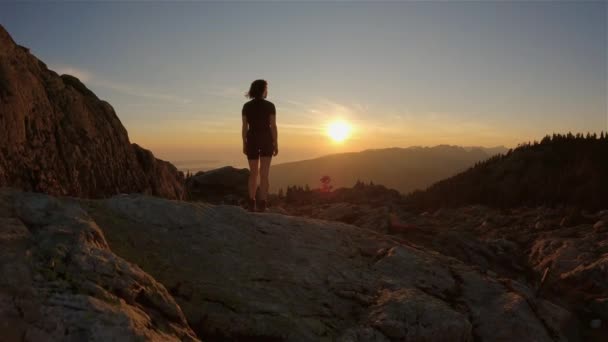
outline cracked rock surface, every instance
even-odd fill
[[[103,233],[77,202],[70,200],[59,200],[47,195],[17,192],[5,189],[0,191],[0,284],[0,341],[10,341],[197,341],[196,335],[190,328],[183,313],[165,287],[138,267],[115,255],[109,248]]]
[[[472,205],[454,209],[445,208],[416,214],[388,206],[373,208],[368,206],[346,203],[334,203],[327,205],[317,206],[305,212],[311,217],[328,218],[369,228],[407,242],[457,259],[482,273],[497,278],[507,286],[519,283],[534,288],[533,295],[549,300],[539,304],[529,300],[530,307],[538,314],[552,313],[555,317],[544,321],[552,330],[557,322],[566,322],[567,340],[603,341],[608,338],[608,249],[608,210],[592,212],[578,210],[574,208],[516,208],[501,210]],[[563,312],[551,306],[550,301],[571,312]],[[592,328],[592,322],[601,322],[599,327]],[[573,315],[577,319],[565,319],[567,315]],[[289,213],[299,212],[288,206]]]
[[[115,253],[139,265],[167,287],[183,310],[192,328],[202,340],[351,341],[513,341],[517,340],[556,341],[572,340],[570,326],[575,319],[569,311],[557,304],[535,296],[534,291],[522,282],[491,275],[477,267],[407,241],[344,223],[269,213],[249,213],[239,207],[172,201],[136,195],[124,195],[105,200],[84,202],[86,209],[105,233],[112,249]]]
[[[488,236],[478,236],[492,242],[484,253],[476,249],[480,241],[470,241],[471,254],[461,252],[461,240],[442,237],[443,250],[425,234],[389,235],[344,223],[269,213],[250,213],[236,206],[175,201],[140,195],[123,195],[103,200],[60,198],[5,189],[0,191],[0,267],[4,276],[0,281],[0,335],[7,341],[61,341],[65,340],[168,341],[172,340],[241,341],[563,341],[593,340],[577,331],[582,326],[577,304],[589,299],[589,310],[598,313],[605,312],[601,259],[574,267],[567,256],[558,246],[535,253],[532,265],[540,265],[550,254],[563,261],[564,287],[582,277],[574,291],[561,292],[564,298],[538,294],[525,278],[509,276],[514,268],[492,269],[494,253],[525,248],[502,241],[486,221]],[[579,234],[564,232],[552,235],[554,239],[580,239]],[[427,215],[416,223],[418,227],[440,215]],[[594,222],[591,228],[603,235],[603,228]],[[561,290],[556,286],[547,290],[548,294]],[[555,273],[547,282],[557,282]],[[491,223],[499,226],[500,216]],[[587,244],[602,243],[583,239]],[[597,253],[584,256],[592,259]]]

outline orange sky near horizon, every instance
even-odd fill
[[[277,118],[280,155],[274,158],[273,164],[314,158],[329,154],[395,147],[450,145],[491,147],[502,146],[512,148],[523,142],[539,140],[547,133],[538,128],[509,127],[508,122],[494,127],[472,122],[448,122],[449,118],[434,114],[421,121],[416,115],[409,118],[395,116],[392,126],[384,126],[364,121],[350,120],[345,115],[327,116],[316,123],[305,126],[289,123],[287,114],[284,124],[280,118],[286,113],[279,112]],[[210,160],[209,168],[227,165],[246,168],[247,162],[241,151],[240,119],[226,120],[225,124],[209,125],[203,122],[154,124],[150,127],[141,126],[141,122],[133,123],[123,122],[128,129],[131,140],[151,150],[160,158],[176,162],[185,161]],[[334,120],[342,120],[349,123],[352,129],[348,137],[342,142],[336,142],[326,133],[326,126]]]

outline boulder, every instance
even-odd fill
[[[189,178],[186,182],[186,187],[189,199],[194,200],[220,204],[237,204],[248,197],[248,189],[249,169],[238,169],[230,166],[207,171],[202,171]]]
[[[137,266],[115,255],[110,249],[103,233],[77,202],[70,200],[60,200],[44,195],[2,190],[0,194],[0,271],[4,276],[0,278],[0,335],[3,341],[156,341],[199,341],[190,328],[182,311],[165,287]]]

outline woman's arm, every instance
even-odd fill
[[[243,153],[246,154],[246,150],[247,136],[248,126],[247,119],[245,115],[242,115],[242,131],[243,149]]]
[[[272,114],[274,115],[270,115],[270,125],[272,134],[274,149],[273,155],[276,156],[278,153],[278,135],[276,121],[276,114]]]

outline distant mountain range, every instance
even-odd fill
[[[504,155],[496,156],[475,165],[464,172],[436,183],[424,191],[417,191],[407,196],[407,202],[412,206],[423,208],[456,207],[471,204],[481,204],[496,207],[510,207],[548,205],[563,205],[594,209],[605,208],[608,191],[608,137],[603,133],[599,136],[567,133],[563,135],[546,136],[540,143],[524,144]]]
[[[270,191],[275,192],[293,185],[303,186],[308,185],[312,188],[320,187],[320,177],[327,176],[331,177],[331,183],[334,188],[343,187],[351,187],[359,180],[367,183],[371,182],[395,189],[403,193],[407,193],[417,189],[423,189],[440,180],[451,176],[471,166],[477,162],[488,158],[498,153],[505,153],[508,149],[502,146],[492,148],[440,145],[433,147],[420,147],[373,149],[357,152],[334,154],[313,159],[279,164],[271,166],[271,178]]]

